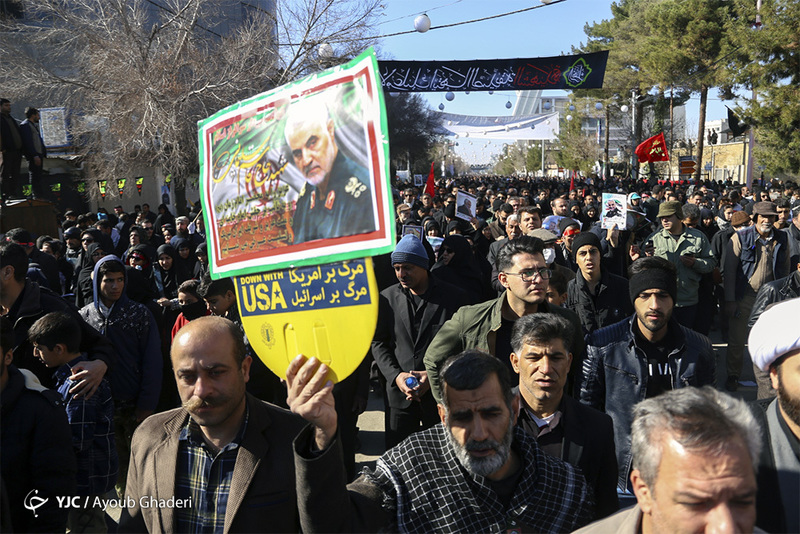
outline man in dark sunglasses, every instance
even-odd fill
[[[165,243],[163,235],[155,232],[155,228],[152,222],[147,221],[143,223],[143,228],[147,235],[147,244],[155,248]]]
[[[95,242],[94,238],[91,234],[87,233],[83,233],[80,238],[81,245],[84,252],[86,252],[88,248],[91,244]]]
[[[547,267],[543,254],[544,244],[541,239],[523,235],[507,243],[497,255],[496,266],[500,283],[505,290],[497,299],[470,306],[462,307],[439,331],[425,354],[424,362],[435,398],[441,402],[439,368],[449,356],[473,348],[485,351],[500,359],[508,368],[513,380],[518,378],[511,365],[510,356],[512,352],[511,335],[515,321],[520,317],[534,313],[555,313],[568,319],[578,333],[581,329],[580,320],[574,312],[558,307],[550,306],[546,299],[551,271]],[[583,336],[576,336],[570,347],[574,357],[568,388],[574,383],[574,377],[584,354]]]

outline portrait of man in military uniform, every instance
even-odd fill
[[[292,105],[288,111],[284,134],[294,164],[307,181],[298,198],[292,222],[293,244],[370,232],[376,229],[370,174],[368,169],[349,158],[338,146],[334,121],[325,103],[312,97]]]
[[[456,217],[469,221],[475,217],[476,202],[476,198],[462,191],[458,191],[456,197],[456,202],[457,206],[456,211]]]

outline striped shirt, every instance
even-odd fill
[[[176,532],[189,533],[223,533],[228,498],[238,451],[246,429],[249,413],[248,406],[240,432],[233,441],[215,453],[205,442],[199,425],[190,417],[187,424],[181,431],[179,438],[179,449],[175,488],[175,497],[179,499],[191,499],[192,507],[176,508]]]

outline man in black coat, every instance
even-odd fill
[[[439,419],[435,401],[432,396],[423,361],[425,351],[442,324],[448,320],[459,307],[469,302],[464,290],[430,276],[428,255],[422,242],[413,235],[406,235],[401,239],[391,257],[393,267],[399,283],[381,291],[378,324],[372,346],[372,353],[386,381],[386,397],[387,401],[385,433],[386,449],[391,448],[417,430],[429,428],[437,423]]]
[[[636,313],[630,318],[586,335],[586,358],[583,363],[580,392],[580,402],[606,413],[613,419],[620,488],[630,488],[630,474],[632,462],[631,435],[632,414],[631,407],[642,399],[654,397],[666,391],[688,387],[699,387],[715,383],[715,356],[709,339],[679,324],[672,315],[677,296],[677,273],[674,264],[663,258],[655,256],[637,259],[629,268],[629,294]]]
[[[21,160],[23,149],[22,133],[19,124],[11,115],[11,103],[8,99],[0,98],[0,148],[2,152],[3,163],[0,167],[2,171],[2,197],[5,201],[11,196],[17,193],[17,183],[19,179]]]
[[[44,192],[42,181],[43,167],[43,163],[47,153],[40,129],[40,113],[38,109],[30,107],[25,110],[26,119],[21,123],[20,128],[23,144],[23,151],[28,162],[30,182],[33,188],[33,194],[36,196],[42,196]]]
[[[572,251],[578,269],[576,277],[568,283],[568,295],[565,307],[575,312],[579,317],[585,334],[606,326],[616,323],[633,314],[634,310],[629,297],[629,285],[627,279],[610,273],[602,264],[600,238],[592,232],[582,232],[573,240]]]
[[[0,472],[3,486],[2,501],[3,507],[0,528],[3,532],[65,532],[68,509],[59,507],[55,497],[73,495],[76,488],[76,461],[72,446],[72,438],[69,424],[60,394],[40,386],[29,371],[19,369],[12,364],[14,340],[12,323],[4,315],[0,320],[0,403],[2,410],[0,421]]]
[[[571,365],[572,355],[568,348],[576,332],[569,321],[555,314],[544,313],[522,316],[514,325],[511,342],[514,351],[510,357],[513,368],[519,375],[520,412],[516,424],[535,438],[543,451],[581,469],[588,483],[594,489],[595,509],[594,519],[599,519],[616,512],[619,506],[617,495],[617,463],[614,440],[613,423],[611,417],[597,410],[581,404],[564,393],[568,373]]]

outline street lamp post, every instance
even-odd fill
[[[545,176],[545,146],[546,140],[543,138],[541,142],[542,152],[542,159],[541,166],[542,178],[546,177]]]

